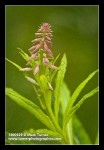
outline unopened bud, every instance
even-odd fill
[[[49,89],[53,91],[53,89],[52,85],[48,82]]]
[[[19,70],[24,72],[27,71],[31,71],[33,69],[31,68],[22,68]]]
[[[25,78],[30,82],[38,86],[38,83],[32,78],[26,76]]]

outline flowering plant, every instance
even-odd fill
[[[26,61],[26,67],[23,68],[15,63],[8,59],[5,59],[8,61],[16,67],[23,73],[25,77],[32,85],[39,101],[39,106],[30,100],[27,99],[12,89],[10,88],[6,88],[6,95],[8,96],[19,105],[27,110],[43,123],[46,127],[45,129],[38,129],[40,130],[31,129],[27,131],[22,132],[25,133],[37,133],[46,134],[46,133],[51,137],[58,138],[57,142],[55,143],[68,144],[74,144],[81,143],[80,138],[80,134],[76,134],[76,133],[73,127],[75,126],[74,122],[77,122],[77,125],[81,124],[80,122],[75,115],[76,110],[80,108],[80,107],[86,99],[92,96],[96,93],[98,92],[98,87],[86,94],[76,103],[78,104],[74,104],[76,100],[80,93],[87,83],[98,71],[98,70],[95,71],[88,76],[76,89],[71,96],[69,90],[64,80],[64,76],[66,71],[67,63],[67,59],[65,54],[64,54],[60,64],[60,66],[56,66],[55,64],[58,58],[59,58],[59,54],[55,59],[50,47],[52,46],[52,31],[51,26],[47,23],[43,23],[35,34],[36,38],[32,41],[33,45],[30,49],[29,47],[30,56],[22,50],[23,49],[18,48],[21,55]],[[84,133],[85,143],[83,144],[90,143],[91,143],[90,139],[85,131],[83,131]],[[32,74],[29,72],[33,72]],[[77,141],[76,139],[75,137],[77,137]],[[11,142],[7,140],[7,142]]]

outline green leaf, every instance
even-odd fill
[[[65,120],[70,111],[73,104],[79,95],[80,93],[88,82],[90,79],[91,81],[91,78],[99,71],[97,70],[95,71],[88,76],[76,89],[72,95],[70,101],[69,101],[65,111],[64,117],[64,121]]]
[[[73,132],[73,118],[71,118],[68,123],[67,126],[67,132],[70,143],[70,144],[74,144],[74,139],[73,135],[74,137]]]
[[[7,61],[9,62],[13,65],[20,70],[22,67],[21,67],[17,64],[6,58]]]
[[[99,133],[97,133],[96,140],[95,139],[95,144],[99,144]]]
[[[19,52],[23,58],[27,61],[29,57],[27,53],[25,53],[22,49],[18,48],[16,49],[19,49]]]
[[[57,73],[58,70],[60,70],[59,66],[58,68],[52,71],[53,70],[49,71],[52,72],[50,77],[50,81],[51,83],[53,79]]]
[[[27,110],[32,114],[38,119],[45,125],[50,129],[53,130],[55,130],[53,125],[51,121],[47,115],[43,113],[43,111],[35,104],[29,100],[19,94],[12,89],[10,88],[6,88],[6,95],[8,96],[15,102],[19,105],[26,109]]]
[[[49,87],[48,82],[48,81],[45,75],[41,75],[40,78],[40,87],[43,94],[46,106],[50,108],[51,106],[51,93],[52,93]]]
[[[63,83],[61,91],[60,101],[62,109],[63,114],[64,114],[66,107],[71,97],[71,93],[69,89],[68,88],[67,84],[64,82]]]
[[[60,52],[54,60],[52,64],[55,64],[60,55]]]
[[[61,133],[62,133],[62,131],[54,115],[53,111],[51,107],[51,98],[52,94],[51,96],[52,92],[53,91],[51,91],[49,86],[48,81],[45,75],[41,75],[40,78],[40,87],[43,94],[43,95],[45,102],[46,107],[50,117],[53,123],[57,130],[58,131]]]
[[[89,136],[83,126],[79,119],[74,115],[73,118],[73,127],[74,141],[75,144],[92,144],[91,139],[90,140]]]
[[[68,103],[71,97],[71,93],[69,89],[68,88],[67,84],[64,82],[63,81],[62,90],[61,88],[61,93],[60,102],[62,110],[61,111],[62,115],[59,116],[63,117],[61,116],[64,115],[65,110]],[[73,134],[72,127],[73,129],[72,124],[72,118],[71,118],[67,125],[67,127],[65,129],[64,133],[67,139],[69,139],[71,145],[72,143],[73,145]],[[62,118],[60,118],[60,119],[62,123]]]
[[[98,87],[96,88],[83,96],[81,100],[71,109],[71,113],[74,114],[77,109],[83,104],[86,99],[92,96],[99,91],[99,88]]]
[[[96,88],[83,96],[79,102],[70,110],[67,116],[65,121],[64,122],[66,125],[67,123],[75,112],[77,111],[77,108],[78,110],[80,106],[84,103],[86,99],[92,96],[96,93],[98,92],[99,88],[98,87]]]
[[[55,101],[54,106],[54,112],[57,119],[58,119],[59,106],[61,94],[61,90],[63,82],[64,76],[66,71],[67,61],[66,55],[64,54],[61,61],[60,68],[60,69],[57,74],[56,81],[56,86],[54,92]]]
[[[41,95],[40,97],[40,94],[37,88],[35,88],[37,87],[33,85],[33,88],[35,92],[40,103],[42,109],[46,111],[46,107],[44,99]]]

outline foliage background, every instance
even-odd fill
[[[47,22],[51,24],[53,32],[53,44],[52,49],[55,57],[60,53],[61,55],[56,65],[59,65],[62,56],[65,51],[68,61],[67,72],[66,70],[65,80],[68,86],[72,93],[77,86],[92,72],[98,68],[98,6],[5,6],[6,13],[6,57],[11,60],[23,67],[25,67],[25,62],[19,54],[17,48],[17,47],[21,48],[28,53],[28,49],[32,46],[31,40],[35,39],[34,38],[34,34],[38,28],[43,22]],[[45,128],[43,124],[42,124],[30,114],[12,101],[7,97],[6,100],[6,130],[13,133],[17,132],[19,133],[27,129],[32,128],[37,129],[42,127]],[[91,138],[92,142],[94,142],[97,134],[98,128],[98,95],[96,94],[87,100],[83,105],[76,113]],[[6,65],[6,86],[12,88],[27,98],[28,98],[37,103],[36,95],[35,94],[30,83],[28,83],[22,74],[13,66],[7,62]],[[95,88],[98,84],[97,75],[90,81],[82,92],[78,99],[80,99],[83,94],[88,93],[91,89]]]

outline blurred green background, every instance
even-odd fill
[[[31,40],[35,38],[34,34],[38,29],[38,28],[43,22],[47,22],[51,24],[53,32],[53,44],[52,49],[55,57],[59,53],[61,54],[57,64],[58,66],[62,56],[65,52],[68,60],[67,72],[66,70],[65,81],[72,93],[79,84],[92,72],[98,68],[98,6],[6,6],[6,50],[6,57],[11,60],[23,67],[25,67],[25,62],[19,54],[17,48],[18,47],[22,49],[28,53],[28,49],[32,46]],[[12,101],[7,97],[6,100],[6,130],[9,132],[21,132],[24,130],[31,128],[37,129],[42,127],[44,128],[46,127],[42,124],[30,114],[25,110]],[[81,120],[83,125],[91,138],[92,142],[94,142],[97,134],[98,128],[98,96],[97,94],[92,97],[88,99],[76,113],[79,119]],[[9,63],[7,61],[6,66],[6,86],[12,88],[27,98],[37,102],[36,96],[32,88],[31,84],[27,82],[21,72]],[[88,93],[90,90],[95,88],[98,84],[98,78],[96,74],[95,77],[89,82],[80,95],[78,99],[79,100],[83,94]]]

